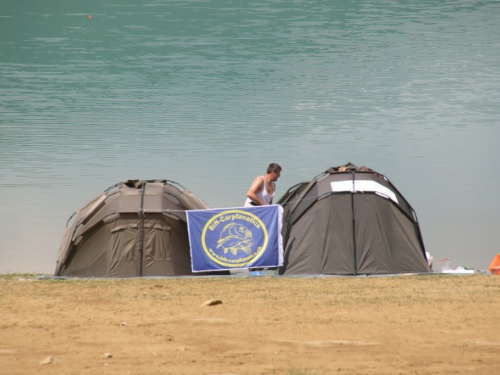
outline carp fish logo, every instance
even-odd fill
[[[238,210],[227,210],[219,213],[211,218],[206,224],[203,230],[201,239],[204,251],[209,258],[220,265],[232,268],[238,268],[247,266],[251,264],[261,257],[267,247],[268,241],[268,232],[266,227],[262,221],[255,215],[249,212]]]
[[[250,254],[251,250],[251,247],[254,243],[252,236],[252,232],[244,226],[233,222],[225,226],[221,233],[220,238],[217,244],[217,249],[221,246],[224,250],[224,254],[228,254],[227,253],[229,249],[233,255],[237,255],[238,250],[243,250],[246,254]]]

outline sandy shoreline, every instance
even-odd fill
[[[32,275],[0,275],[0,367],[5,374],[267,374],[489,374],[497,372],[500,343],[496,329],[500,310],[500,275],[444,275],[350,278],[288,278],[272,277],[88,280],[41,280]],[[221,305],[200,306],[209,299],[221,300]],[[51,355],[55,363],[39,364]],[[112,357],[104,358],[108,352]]]

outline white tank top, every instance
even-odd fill
[[[257,195],[261,200],[265,202],[266,205],[270,205],[272,200],[274,196],[274,191],[273,194],[269,194],[266,188],[264,176],[260,176],[263,180],[263,187],[262,189]],[[245,202],[244,207],[251,207],[254,206],[250,204],[251,200],[248,197]]]

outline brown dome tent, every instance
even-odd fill
[[[112,186],[74,214],[69,221],[60,248],[56,267],[55,276],[85,277],[127,277],[192,275],[190,252],[185,210],[194,209],[205,209],[210,207],[179,184],[168,180],[130,180]]]
[[[426,258],[424,246],[417,218],[414,210],[400,193],[386,177],[366,167],[359,167],[349,163],[343,166],[334,167],[317,176],[311,181],[300,183],[290,188],[277,202],[284,207],[283,222],[284,264],[278,273],[286,275],[301,275],[323,274],[346,275],[375,274],[425,273],[430,271]]]

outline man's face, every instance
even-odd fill
[[[280,176],[281,171],[274,171],[272,172],[273,176],[273,181],[278,181],[278,180]]]

